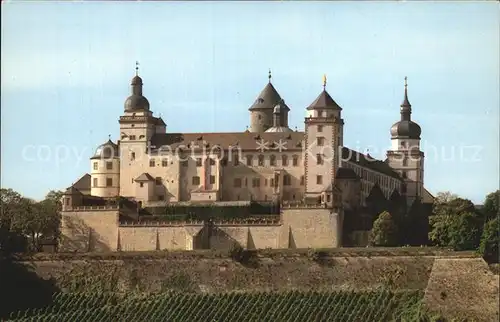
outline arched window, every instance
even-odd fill
[[[264,155],[259,155],[258,158],[258,165],[260,166],[264,166]]]
[[[282,166],[288,166],[288,159],[287,155],[282,155]]]
[[[276,157],[275,155],[271,155],[270,158],[270,165],[272,166],[276,166]]]

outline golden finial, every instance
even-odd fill
[[[327,77],[325,73],[323,76],[323,85],[324,91],[326,89]]]
[[[136,76],[138,76],[139,64],[139,63],[137,60],[135,64],[137,66],[135,68],[136,72]]]

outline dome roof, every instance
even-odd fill
[[[143,85],[142,78],[137,75],[133,77],[131,81],[131,85]]]
[[[125,111],[149,110],[150,106],[149,102],[144,96],[140,95],[130,95],[126,100],[124,104],[124,107]]]
[[[275,127],[273,126],[265,131],[265,132],[274,133],[282,133],[293,132],[290,128],[282,126]]]
[[[119,149],[118,145],[114,143],[110,140],[107,141],[107,142],[97,147],[95,154],[90,158],[93,159],[108,159],[115,158],[119,157]]]
[[[391,130],[390,130],[392,138],[403,138],[416,139],[420,139],[421,131],[421,127],[416,123],[410,120],[402,120],[392,125]]]

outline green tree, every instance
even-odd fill
[[[487,195],[484,202],[482,211],[483,211],[486,220],[490,220],[500,215],[499,205],[500,203],[500,190],[491,193]]]
[[[390,213],[384,210],[378,217],[375,221],[373,225],[370,236],[370,243],[375,246],[396,246],[398,239],[398,231],[397,226],[394,221]]]
[[[448,231],[449,242],[448,246],[453,248],[455,250],[475,250],[478,248],[481,236],[483,223],[482,218],[476,213],[468,212],[464,212],[452,218]]]
[[[500,241],[499,234],[499,218],[495,217],[487,222],[484,227],[479,247],[479,251],[484,258],[489,261],[498,263],[499,259],[499,245]]]

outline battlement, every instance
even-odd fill
[[[121,208],[117,205],[105,205],[103,206],[83,206],[67,207],[63,210],[66,212],[95,211],[100,211],[98,210],[105,211],[114,210],[118,210]]]

